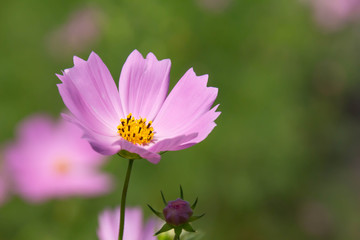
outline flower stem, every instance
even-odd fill
[[[120,217],[119,236],[119,240],[123,240],[124,226],[125,220],[124,222],[125,216],[125,206],[127,191],[131,173],[132,167],[134,161],[133,159],[129,159],[129,162],[126,175],[124,184],[123,189],[121,201],[120,213]]]

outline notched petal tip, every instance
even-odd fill
[[[64,82],[65,76],[60,74],[55,74],[56,77],[62,82]],[[57,86],[61,85],[61,83],[59,84],[57,84]],[[64,72],[63,73],[64,75]]]
[[[96,53],[93,51],[92,50],[88,58],[88,61],[96,60],[100,59],[101,60],[97,53]]]
[[[155,55],[151,52],[149,52],[146,57],[146,59],[154,60],[158,61],[158,60]]]
[[[86,61],[76,56],[73,56],[73,60],[74,66],[80,65],[81,64],[85,62],[86,62]]]
[[[136,49],[134,49],[130,54],[128,57],[128,59],[132,58],[133,57],[142,57],[140,58],[144,59],[141,53]]]
[[[207,87],[208,80],[209,76],[208,74],[199,75],[198,76],[195,72],[192,66],[184,75],[185,76],[189,77],[190,78],[195,78],[197,82],[198,81],[201,81],[204,86]]]
[[[221,104],[218,104],[214,106],[210,111],[214,111],[215,112],[220,105]],[[219,114],[222,112],[218,112]]]
[[[171,66],[171,61],[170,59],[166,59],[158,60],[154,53],[150,52],[149,52],[146,57],[147,60],[153,61],[161,63]]]

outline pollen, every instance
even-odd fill
[[[143,145],[149,143],[153,139],[154,133],[153,127],[151,126],[152,122],[153,121],[148,121],[150,122],[146,123],[146,118],[135,119],[132,115],[131,112],[127,117],[126,119],[120,119],[121,124],[117,127],[118,132],[121,137],[126,140],[134,144]]]

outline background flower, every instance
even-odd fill
[[[16,141],[8,146],[5,150],[5,155],[6,167],[11,178],[14,183],[15,191],[27,200],[36,202],[46,200],[50,198],[66,197],[75,195],[80,196],[87,196],[103,194],[109,191],[110,187],[110,180],[109,176],[100,172],[98,168],[105,161],[104,157],[93,151],[87,141],[81,138],[82,132],[78,127],[62,120],[55,124],[48,116],[33,116],[23,121],[18,128]]]
[[[153,236],[155,232],[156,222],[154,219],[149,219],[145,225],[143,225],[143,217],[141,208],[126,208],[125,213],[125,220],[124,233],[123,240],[156,240],[157,238]],[[109,209],[104,210],[99,216],[99,226],[97,232],[99,240],[117,240],[119,232],[120,212],[120,207],[113,210]]]
[[[55,58],[62,58],[67,55],[87,49],[94,44],[99,41],[102,34],[103,29],[104,16],[101,10],[94,6],[86,6],[76,10],[69,15],[65,23],[52,31],[46,38],[46,44],[49,50]]]
[[[360,0],[304,0],[307,2],[313,7],[314,17],[317,23],[324,28],[330,30],[336,30],[343,26],[347,23],[360,19]]]

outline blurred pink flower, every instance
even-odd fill
[[[123,240],[155,240],[157,239],[154,235],[157,222],[153,219],[148,220],[148,221],[144,227],[143,223],[143,219],[142,210],[139,208],[126,208],[125,213],[125,220],[124,233]],[[121,209],[117,208],[113,210],[107,209],[100,214],[99,219],[99,225],[97,233],[99,240],[118,240],[119,229],[120,217],[120,210]]]
[[[53,31],[47,36],[46,41],[50,51],[52,52],[54,56],[71,54],[75,51],[83,51],[87,49],[94,44],[99,40],[101,35],[104,17],[102,12],[99,7],[85,7],[72,12],[65,23]]]
[[[87,196],[103,194],[110,190],[110,179],[108,175],[99,172],[98,168],[105,160],[103,156],[93,151],[87,141],[81,138],[82,132],[78,127],[63,120],[56,124],[49,118],[45,116],[33,116],[22,123],[18,128],[18,138],[16,142],[8,146],[5,150],[5,160],[6,168],[14,184],[15,191],[27,200],[35,202],[42,201],[50,198],[65,197],[74,195],[81,196]]]
[[[360,13],[360,0],[305,0],[311,4],[314,10],[314,15],[315,19],[319,25],[329,30],[335,30],[341,27],[345,24],[353,20],[359,19]]]
[[[63,71],[63,75],[57,75],[63,84],[58,84],[59,91],[65,104],[73,115],[64,115],[64,117],[80,126],[85,131],[85,136],[95,150],[101,154],[110,155],[115,154],[122,150],[137,154],[153,163],[158,163],[161,157],[158,153],[162,151],[173,151],[187,148],[204,140],[216,125],[214,121],[220,113],[216,111],[218,105],[210,109],[216,98],[218,89],[207,86],[208,75],[196,76],[192,68],[188,70],[176,85],[167,97],[171,61],[167,59],[158,61],[154,54],[149,53],[145,60],[138,51],[134,50],[127,59],[121,71],[118,90],[109,71],[98,55],[92,52],[87,62],[74,56],[74,67]]]

